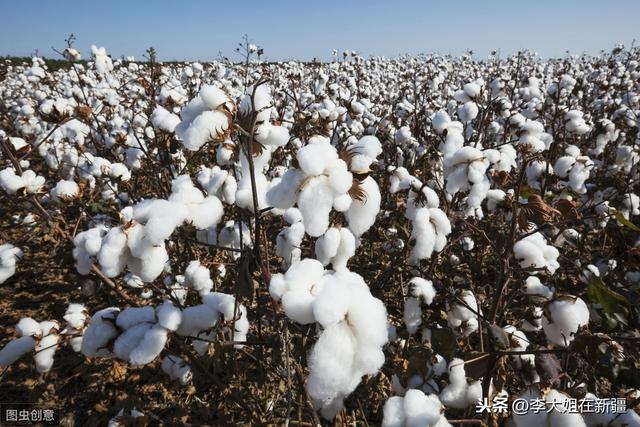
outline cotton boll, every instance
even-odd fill
[[[580,413],[570,411],[558,410],[555,409],[548,413],[548,422],[550,427],[587,427]],[[564,402],[568,401],[570,397],[563,393],[553,389],[551,389],[546,396],[546,401],[549,406],[553,408],[561,408],[566,407]]]
[[[182,318],[182,314],[180,310],[173,305],[170,301],[166,300],[156,310],[156,316],[158,320],[158,324],[164,328],[170,331],[176,331],[180,325]]]
[[[102,240],[102,243],[99,251],[97,257],[101,269],[107,277],[116,277],[123,271],[127,263],[128,255],[127,236],[121,227],[116,227],[109,230]]]
[[[76,303],[70,303],[67,309],[63,318],[67,323],[71,327],[75,329],[80,330],[84,328],[86,321],[86,310],[84,305]]]
[[[128,360],[131,353],[139,344],[142,340],[147,332],[151,329],[152,325],[151,323],[138,323],[126,329],[123,333],[118,336],[113,345],[114,354],[121,360]]]
[[[56,185],[51,191],[51,195],[55,201],[63,201],[75,198],[79,195],[79,188],[76,182],[72,181],[64,180],[60,180]]]
[[[42,336],[43,332],[40,323],[29,317],[21,318],[21,319],[18,323],[15,328],[18,335],[23,336]]]
[[[27,353],[33,350],[36,345],[36,340],[31,336],[23,336],[9,342],[0,351],[0,368],[5,368],[13,363]]]
[[[135,325],[142,323],[155,323],[156,319],[154,307],[149,306],[144,307],[129,307],[119,313],[116,319],[116,325],[122,329],[128,329]]]
[[[409,282],[410,291],[414,298],[422,298],[427,305],[431,304],[436,294],[433,284],[430,280],[426,280],[422,278],[414,277]]]
[[[111,340],[119,335],[119,332],[115,326],[115,319],[120,309],[111,307],[96,312],[92,317],[90,323],[83,336],[81,350],[84,355],[88,357],[107,356],[111,355],[111,350],[106,347]]]
[[[201,296],[203,296],[210,292],[213,286],[213,282],[210,277],[210,273],[208,269],[200,264],[201,263],[197,260],[190,262],[185,272],[185,285],[199,292]]]
[[[383,407],[383,416],[382,427],[406,427],[406,419],[404,407],[404,401],[403,397],[398,396],[395,396],[388,398]]]
[[[340,245],[341,237],[340,230],[334,227],[331,227],[316,241],[315,248],[316,257],[324,266],[328,265],[336,254]]]
[[[356,350],[356,341],[350,329],[343,321],[333,326],[325,329],[312,349],[308,359],[310,374],[307,382],[309,395],[323,407],[328,407],[332,409],[329,413],[322,413],[332,419],[341,407],[343,396],[352,391],[352,374],[351,370]]]
[[[342,283],[334,277],[330,277],[325,280],[321,291],[315,299],[313,303],[313,316],[316,321],[326,328],[334,325],[343,320],[349,308],[350,294],[348,288]]]
[[[309,324],[314,322],[315,320],[313,312],[313,303],[316,297],[306,290],[292,290],[284,294],[281,299],[283,308],[287,317],[301,324]]]
[[[169,375],[171,379],[179,381],[181,385],[187,385],[191,380],[193,375],[191,369],[190,365],[186,364],[182,359],[176,356],[166,356],[162,361],[161,367],[163,371]]]
[[[291,264],[300,261],[301,251],[300,247],[305,233],[304,223],[300,222],[297,222],[282,230],[278,235],[276,239],[276,255],[277,255],[283,258],[283,264],[284,268],[288,268]]]
[[[10,195],[16,194],[19,190],[25,186],[25,184],[21,177],[17,176],[13,168],[7,168],[0,171],[0,187],[6,192]]]
[[[133,365],[144,365],[149,363],[157,357],[163,349],[166,343],[167,337],[167,330],[159,325],[155,325],[147,331],[137,347],[132,350],[129,357],[129,362]]]
[[[369,176],[360,182],[359,186],[364,193],[365,197],[364,201],[354,200],[348,210],[346,211],[345,216],[349,224],[349,228],[355,237],[359,238],[363,234],[374,224],[378,213],[380,211],[381,195],[378,185],[375,180]]]
[[[542,327],[549,342],[562,347],[566,347],[575,339],[574,335],[580,327],[588,325],[589,321],[589,310],[586,304],[581,298],[568,296],[556,298],[546,308],[547,315],[542,317]]]
[[[556,248],[547,244],[546,240],[542,234],[537,232],[517,241],[513,248],[515,258],[518,260],[522,268],[536,268],[534,269],[546,268],[552,275],[559,266],[557,259],[559,253]],[[532,272],[533,275],[538,272]]]
[[[461,359],[454,358],[449,365],[449,380],[450,384],[443,389],[440,394],[440,400],[447,406],[460,409],[466,408],[475,403],[481,397],[482,391],[481,382],[477,381],[470,385],[466,382],[466,374],[464,366],[464,361]]]
[[[319,137],[315,137],[310,140],[308,144],[300,149],[296,154],[296,158],[301,169],[306,176],[318,176],[325,170],[329,162],[338,159],[338,154],[333,146],[329,142],[327,138]]]
[[[182,311],[182,320],[176,332],[178,335],[185,336],[194,336],[200,332],[209,329],[216,325],[219,315],[219,313],[208,306],[204,304],[188,307]]]
[[[176,127],[180,122],[180,117],[172,113],[171,113],[161,106],[157,106],[153,112],[151,116],[151,121],[155,129],[159,129],[170,133],[174,132]]]
[[[0,284],[4,283],[7,279],[14,275],[16,270],[16,263],[23,255],[23,251],[8,243],[0,245]]]
[[[226,103],[230,101],[228,96],[224,91],[217,87],[212,85],[201,85],[200,91],[198,95],[201,99],[205,107],[209,109],[214,110]]]
[[[549,299],[553,296],[553,291],[546,286],[542,284],[539,278],[535,276],[529,276],[525,282],[524,291],[527,295],[534,296],[539,296],[544,298]]]
[[[297,193],[305,177],[303,173],[299,170],[294,168],[290,168],[285,173],[277,184],[274,185],[267,191],[266,198],[268,204],[274,207],[282,209],[287,209],[291,207],[296,203]]]
[[[329,216],[333,203],[333,193],[326,176],[319,176],[310,179],[299,193],[298,200],[298,207],[302,215],[306,231],[310,236],[317,237],[322,235],[327,229],[329,225]]]
[[[412,389],[407,391],[404,397],[403,405],[406,418],[406,427],[412,427],[431,426],[438,422],[441,415],[442,405],[436,395],[426,395],[421,391],[416,389]]]
[[[454,304],[447,313],[448,323],[449,327],[456,329],[462,327],[462,333],[467,336],[476,331],[478,326],[477,319],[477,312],[481,313],[477,304],[476,299],[471,291],[465,290],[460,293],[459,297],[467,305],[458,304]]]
[[[222,204],[218,198],[214,196],[207,196],[201,203],[192,205],[189,206],[189,214],[192,224],[198,229],[205,229],[218,224],[222,218],[224,213]]]

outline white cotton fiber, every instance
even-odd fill
[[[563,347],[567,347],[572,342],[579,327],[588,325],[589,321],[589,310],[586,304],[581,298],[568,296],[562,296],[550,303],[547,307],[548,317],[546,315],[542,317],[542,326],[548,341],[553,344]]]
[[[163,304],[156,308],[156,315],[159,325],[166,329],[170,331],[176,331],[180,325],[182,318],[182,312],[178,308],[173,305],[171,301],[165,300]]]
[[[144,365],[149,363],[157,357],[164,348],[167,340],[167,330],[158,325],[155,325],[146,332],[136,348],[131,351],[129,358],[129,362],[133,365]]]

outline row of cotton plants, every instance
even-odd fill
[[[86,362],[117,358],[132,368],[161,370],[179,388],[211,379],[206,366],[230,351],[246,366],[268,366],[274,375],[263,389],[271,422],[281,423],[293,416],[292,401],[307,400],[301,409],[315,422],[364,419],[386,426],[442,426],[483,421],[488,425],[611,426],[640,425],[635,409],[597,414],[554,410],[533,415],[473,411],[483,399],[566,401],[571,398],[624,397],[628,403],[638,403],[640,314],[634,302],[640,295],[639,180],[640,51],[618,48],[604,55],[543,59],[527,51],[506,58],[429,55],[365,58],[353,53],[331,63],[261,62],[247,45],[247,61],[179,64],[113,59],[105,48],[92,46],[89,56],[70,46],[62,52],[67,66],[51,72],[41,57],[24,64],[5,63],[0,88],[0,190],[3,230],[0,234],[0,285],[9,288],[22,286],[38,294],[39,283],[24,283],[28,274],[39,275],[39,245],[56,243],[52,256],[79,286],[69,305],[38,313],[9,312],[0,340],[0,375],[11,376],[32,362],[40,375],[60,368],[60,354],[81,354]],[[102,285],[89,299],[80,285],[88,279]],[[235,422],[256,422],[238,407]],[[271,393],[284,380],[293,394]],[[150,404],[130,412],[138,415],[154,410]],[[199,400],[208,398],[206,388],[198,388]],[[114,406],[109,417],[122,416]]]

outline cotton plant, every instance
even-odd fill
[[[85,275],[89,273],[95,260],[108,277],[115,277],[121,274],[126,268],[145,283],[155,280],[164,270],[168,260],[166,242],[177,228],[186,223],[191,223],[199,230],[206,230],[216,225],[222,218],[224,209],[219,199],[213,195],[206,196],[194,186],[192,181],[186,174],[172,180],[172,192],[168,199],[149,199],[124,208],[121,213],[124,224],[119,226],[110,228],[102,224],[80,233],[74,239],[75,248],[73,252],[78,272]]]
[[[332,419],[343,406],[343,399],[355,389],[363,376],[376,374],[384,362],[382,347],[388,340],[386,309],[381,301],[372,296],[362,277],[345,269],[333,272],[325,270],[319,261],[307,258],[291,266],[285,274],[278,273],[272,276],[269,288],[272,297],[281,303],[287,317],[301,324],[318,323],[322,329],[309,355],[310,374],[307,381],[309,393],[316,407],[325,418]]]
[[[270,205],[280,209],[287,209],[296,205],[302,215],[306,233],[313,237],[318,237],[325,233],[329,227],[329,215],[332,210],[344,213],[350,229],[355,236],[359,237],[372,226],[380,208],[381,195],[377,183],[369,175],[364,178],[354,178],[354,174],[367,174],[371,165],[380,151],[380,144],[376,137],[365,137],[347,146],[342,156],[326,137],[314,136],[296,154],[297,167],[289,168],[267,193],[267,201]]]

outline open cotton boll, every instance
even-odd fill
[[[115,325],[115,320],[120,310],[114,307],[111,307],[100,310],[93,315],[90,321],[89,326],[85,331],[83,335],[81,350],[84,355],[88,357],[105,356],[111,355],[111,350],[106,347],[112,339],[118,336],[119,332]]]
[[[97,257],[101,269],[107,277],[116,277],[123,271],[127,263],[129,255],[128,253],[127,236],[124,232],[121,227],[116,227],[109,230],[102,240],[102,243],[99,251]]]
[[[223,206],[219,199],[214,196],[207,196],[201,203],[189,205],[189,216],[193,225],[198,229],[205,229],[218,224],[222,218],[224,213]]]
[[[176,332],[178,335],[185,336],[195,336],[200,332],[211,328],[216,325],[220,313],[219,313],[207,305],[203,304],[188,307],[182,311],[182,317],[181,322]]]
[[[352,367],[356,351],[357,342],[350,328],[344,322],[340,322],[325,329],[311,350],[308,361],[310,372],[307,382],[309,394],[323,409],[322,415],[331,420],[342,407],[342,399],[355,388]]]
[[[298,191],[305,177],[303,173],[299,169],[293,168],[289,168],[278,182],[269,189],[266,194],[266,199],[268,204],[276,208],[285,209],[291,208],[295,204]]]
[[[530,276],[525,280],[524,291],[528,296],[537,296],[549,299],[553,296],[554,291],[542,284],[539,278],[535,276]]]
[[[187,150],[192,151],[198,151],[205,143],[209,142],[214,138],[219,138],[227,131],[229,124],[227,115],[220,111],[202,111],[193,121],[189,122],[182,121],[175,128],[176,135]]]
[[[316,321],[326,328],[334,325],[343,320],[348,311],[351,294],[346,286],[333,276],[327,276],[325,280],[321,291],[315,299],[313,305],[313,315]]]
[[[36,175],[35,171],[29,170],[25,170],[20,177],[26,193],[31,194],[35,194],[39,192],[45,183],[45,178],[41,176]]]
[[[73,328],[79,330],[83,329],[86,323],[87,318],[86,309],[83,304],[75,303],[70,303],[63,317],[68,326]]]
[[[164,328],[170,331],[175,331],[179,328],[182,318],[182,312],[178,308],[174,306],[172,302],[168,300],[165,300],[162,305],[156,308],[156,315],[158,324]]]
[[[155,129],[159,129],[166,132],[173,133],[176,127],[180,122],[180,117],[175,114],[171,113],[161,106],[157,106],[154,110],[151,116],[151,120],[152,124]]]
[[[164,348],[167,340],[167,330],[159,325],[154,325],[145,333],[142,339],[136,347],[130,352],[129,361],[132,365],[144,365],[149,363],[157,357]]]
[[[329,142],[327,138],[321,137],[315,137],[310,140],[308,144],[300,149],[296,154],[296,158],[301,169],[306,176],[316,176],[322,174],[323,172],[331,161],[338,159],[338,154],[335,148]]]
[[[382,427],[406,427],[406,417],[404,407],[404,398],[400,396],[391,396],[385,403],[383,407],[383,414]]]
[[[38,342],[31,336],[22,336],[9,342],[0,351],[0,368],[5,368],[13,363],[26,354],[33,350]]]
[[[375,222],[377,215],[380,211],[381,197],[380,191],[378,185],[374,179],[369,176],[362,181],[358,185],[364,194],[364,200],[354,199],[349,208],[344,214],[349,224],[349,228],[355,237],[358,238],[368,230]]]
[[[211,110],[215,110],[222,105],[230,101],[228,95],[221,89],[215,86],[211,85],[202,85],[198,95],[201,99],[205,107]]]
[[[575,334],[581,326],[586,326],[589,322],[589,310],[585,302],[580,297],[563,296],[556,299],[547,305],[544,316],[542,318],[542,327],[549,342],[562,347],[567,347],[575,338]]]
[[[450,116],[446,112],[442,111],[438,111],[431,117],[431,122],[432,126],[437,133],[442,133],[447,127],[451,120]]]
[[[327,229],[329,225],[329,214],[333,205],[333,193],[327,176],[318,176],[310,179],[301,190],[298,196],[298,207],[303,217],[306,232],[311,236],[316,237],[321,236]]]
[[[184,284],[189,287],[197,291],[202,296],[208,294],[211,290],[213,286],[213,282],[210,276],[210,271],[204,266],[202,266],[198,260],[195,260],[190,262],[184,274],[185,280]]]
[[[116,356],[117,357],[122,360],[128,360],[132,351],[137,347],[144,337],[145,334],[150,330],[153,325],[150,323],[139,323],[131,326],[118,336],[113,345],[113,351]]]
[[[449,384],[441,392],[439,396],[442,403],[449,407],[460,409],[464,409],[477,402],[481,398],[482,390],[481,381],[479,380],[471,384],[467,383],[463,359],[454,358],[449,365]]]
[[[418,188],[422,187],[422,182],[414,176],[410,175],[406,168],[402,167],[394,168],[392,174],[389,178],[389,190],[393,195],[399,191],[411,188]]]
[[[142,323],[155,323],[156,319],[154,307],[149,306],[143,307],[128,307],[119,313],[116,319],[116,325],[122,329],[128,329],[135,325]]]
[[[536,268],[534,269],[546,268],[552,275],[559,267],[557,260],[559,252],[555,247],[548,245],[543,235],[537,232],[517,241],[513,248],[515,258],[518,260],[522,268]],[[531,274],[538,274],[534,270]]]
[[[74,181],[64,180],[60,180],[56,185],[50,192],[54,200],[58,201],[62,201],[74,198],[79,195],[79,189],[78,184]]]
[[[14,275],[16,270],[16,261],[23,257],[23,252],[19,248],[7,243],[0,245],[0,284],[4,283],[7,279]]]
[[[418,330],[422,323],[422,312],[419,299],[415,297],[409,297],[404,301],[403,316],[404,323],[408,333],[412,335]]]
[[[265,124],[258,126],[254,134],[255,140],[264,145],[268,145],[274,147],[280,147],[286,145],[290,139],[289,130],[282,126],[275,126],[266,122]]]
[[[176,356],[166,356],[162,361],[161,368],[171,379],[179,381],[181,385],[187,385],[191,380],[193,375],[190,366],[180,358]]]
[[[433,282],[419,277],[413,277],[409,282],[409,287],[411,295],[416,298],[421,298],[427,305],[431,304],[436,294],[436,292],[433,286]]]
[[[468,290],[464,290],[459,294],[460,299],[466,303],[465,305],[455,303],[447,313],[448,326],[455,329],[462,328],[462,333],[467,336],[476,331],[478,327],[478,316],[476,313],[482,313],[472,292]]]
[[[412,389],[407,391],[404,397],[403,406],[406,419],[406,426],[411,427],[434,426],[440,419],[443,408],[439,398],[434,394],[426,395],[421,391],[416,389]]]
[[[289,227],[287,227],[279,233],[276,239],[276,255],[277,255],[283,258],[283,267],[288,268],[291,264],[299,261],[301,256],[301,251],[300,247],[305,233],[304,223],[300,222],[296,222]]]
[[[0,171],[0,187],[6,192],[11,195],[15,194],[22,188],[24,188],[25,184],[22,178],[16,174],[14,168],[9,167]]]
[[[21,318],[21,319],[15,327],[17,333],[21,336],[42,336],[43,334],[42,328],[40,323],[29,317]]]

